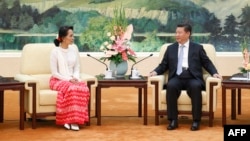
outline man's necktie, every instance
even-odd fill
[[[181,44],[178,58],[177,73],[176,71],[177,75],[180,75],[182,73],[182,69],[183,55],[183,48],[186,46],[182,45]]]

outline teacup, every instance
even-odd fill
[[[138,78],[139,77],[139,73],[138,70],[134,69],[132,71],[132,78]]]
[[[105,78],[112,78],[113,71],[111,70],[107,70],[105,73]]]

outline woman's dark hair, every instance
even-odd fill
[[[54,39],[54,43],[56,46],[60,46],[58,45],[62,42],[62,38],[66,36],[67,36],[68,32],[68,30],[71,30],[69,29],[73,30],[73,26],[63,26],[59,28],[58,37],[59,38]]]

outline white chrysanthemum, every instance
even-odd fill
[[[108,32],[107,35],[109,38],[111,36],[111,32]]]
[[[106,48],[102,45],[100,48],[101,51],[104,51],[105,49]]]
[[[110,39],[112,41],[116,40],[115,39],[115,36],[111,36]]]
[[[109,44],[106,40],[106,42],[104,42],[104,45],[107,46]]]
[[[108,49],[112,49],[112,45],[110,44],[108,45],[107,46]]]

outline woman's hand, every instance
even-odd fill
[[[78,83],[79,82],[78,79],[74,78],[73,78],[69,80],[71,83]]]

